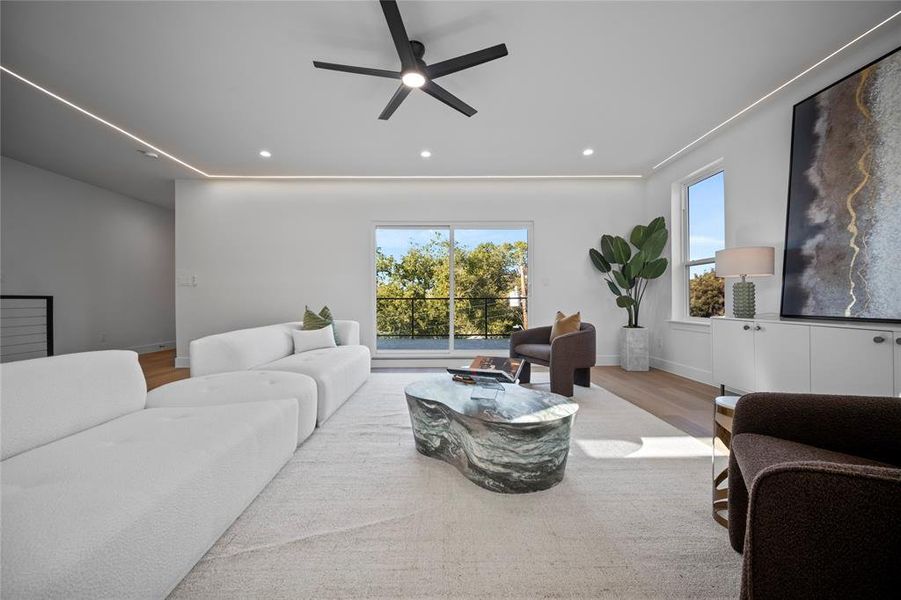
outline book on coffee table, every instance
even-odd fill
[[[488,377],[506,383],[512,383],[516,382],[521,372],[524,361],[516,358],[481,356],[476,356],[468,367],[452,368],[447,369],[448,373],[454,375],[456,380],[473,379],[477,377]]]

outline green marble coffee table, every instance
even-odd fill
[[[513,384],[503,384],[504,389],[492,400],[472,399],[473,386],[455,382],[448,376],[442,375],[411,383],[405,390],[417,450],[424,455],[440,459],[453,465],[466,477],[483,488],[502,493],[525,493],[548,489],[563,479],[570,443],[570,430],[579,405],[562,396]]]

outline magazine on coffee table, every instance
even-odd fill
[[[466,378],[487,377],[506,383],[515,383],[519,377],[524,361],[517,358],[477,356],[468,367],[452,368],[447,369],[448,373],[465,380]]]

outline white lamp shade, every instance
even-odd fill
[[[773,247],[742,247],[720,250],[715,253],[716,277],[766,276],[774,274],[774,255],[775,251]]]

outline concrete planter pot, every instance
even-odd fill
[[[640,327],[636,328],[623,327],[620,339],[620,362],[621,368],[627,371],[649,371],[649,330]]]

